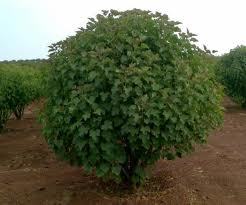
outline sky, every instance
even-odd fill
[[[48,46],[69,36],[74,35],[79,28],[85,25],[89,17],[93,17],[102,10],[116,9],[121,11],[136,8],[154,11],[158,11],[169,16],[171,20],[179,21],[183,23],[182,28],[187,28],[193,33],[198,34],[199,46],[204,44],[211,50],[218,50],[218,54],[225,54],[238,45],[246,45],[246,0],[121,0],[27,0],[0,0],[0,60],[13,60],[24,59],[47,58],[48,54]]]

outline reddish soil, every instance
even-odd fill
[[[134,194],[118,191],[112,191],[112,186],[107,186],[101,182],[94,176],[85,174],[81,168],[72,167],[63,162],[59,161],[48,147],[41,135],[40,127],[34,117],[34,111],[36,106],[29,108],[26,112],[23,120],[19,121],[12,119],[9,122],[6,131],[0,135],[0,205],[61,205],[120,204],[124,205],[137,204],[150,204],[183,205],[194,204],[223,205],[246,205],[246,112],[227,100],[224,126],[210,136],[207,145],[197,146],[196,151],[190,155],[174,161],[159,161],[154,167],[152,178],[147,182],[145,186],[138,190]]]

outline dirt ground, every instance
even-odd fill
[[[94,176],[85,174],[81,168],[72,167],[63,162],[59,161],[48,148],[44,140],[41,136],[40,127],[34,117],[35,107],[30,107],[26,112],[23,120],[19,121],[12,119],[9,122],[6,131],[0,135],[0,205],[81,205],[100,204],[105,205],[116,204],[129,205],[134,204],[149,205],[153,204],[176,205],[196,204],[217,205],[246,205],[246,111],[241,109],[226,99],[226,109],[224,126],[219,130],[214,132],[209,138],[208,145],[198,146],[195,152],[183,158],[172,161],[160,161],[156,163],[152,177],[145,186],[138,190],[133,195],[126,192],[112,191],[112,187],[108,186],[104,184]]]

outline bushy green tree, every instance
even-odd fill
[[[219,62],[219,70],[218,74],[220,79],[222,83],[225,87],[228,94],[241,104],[244,107],[246,107],[246,46],[239,46],[234,49],[232,49],[229,53],[222,56]]]
[[[17,119],[21,119],[23,115],[25,107],[30,103],[36,99],[38,99],[42,94],[41,75],[40,71],[39,71],[32,69],[8,69],[10,70],[6,70],[5,75],[8,81],[8,86],[9,84],[10,88],[7,95],[8,97],[8,102],[10,107]]]
[[[1,117],[0,124],[0,130],[2,130],[12,112],[15,115],[17,119],[21,119],[23,115],[25,107],[34,100],[44,95],[44,89],[42,84],[43,80],[43,75],[41,71],[35,69],[29,68],[21,68],[21,69],[13,67],[0,67],[0,113]]]
[[[7,101],[7,97],[9,87],[5,78],[4,77],[3,73],[0,69],[0,132],[2,131],[5,125],[11,114],[11,110],[9,105]]]
[[[221,91],[212,71],[203,62],[203,52],[194,44],[196,40],[190,32],[182,32],[178,26],[179,22],[169,20],[167,15],[134,9],[129,11],[120,12],[113,10],[103,12],[90,20],[86,27],[79,30],[76,35],[68,38],[51,46],[50,53],[50,59],[52,66],[49,82],[49,90],[47,102],[43,115],[44,133],[47,142],[59,156],[73,164],[83,166],[86,171],[91,172],[95,170],[96,175],[105,179],[110,179],[130,185],[138,185],[142,183],[146,176],[145,168],[162,158],[173,159],[191,151],[194,143],[203,143],[211,130],[220,124],[222,117],[222,110],[220,105]]]

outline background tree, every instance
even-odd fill
[[[32,102],[40,97],[44,96],[44,86],[43,84],[46,73],[42,71],[35,68],[22,66],[18,66],[18,64],[4,64],[0,63],[0,132],[4,129],[6,123],[12,113],[14,114],[17,119],[21,119],[23,115],[25,107]]]
[[[219,69],[218,75],[219,75],[220,80],[225,87],[226,89],[227,94],[233,98],[238,102],[244,107],[246,107],[246,46],[238,46],[230,51],[230,53],[226,54],[223,56],[221,58],[218,65]]]

